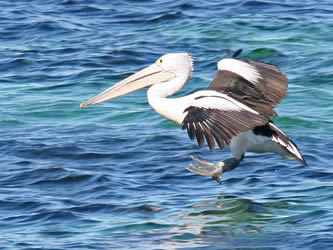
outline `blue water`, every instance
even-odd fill
[[[0,183],[0,249],[193,249],[238,248],[303,249],[333,249],[333,84],[333,4],[328,0],[290,1],[230,1],[166,1],[29,0],[23,1],[0,1],[0,113],[0,154],[1,160]],[[207,147],[201,149],[177,126],[157,115],[148,105],[145,89],[102,104],[80,109],[79,104],[127,76],[152,63],[160,56],[169,52],[189,52],[195,60],[195,71],[191,80],[178,95],[184,95],[206,87],[215,75],[217,61],[240,48],[244,50],[243,55],[277,65],[290,79],[288,95],[276,109],[280,116],[274,118],[275,123],[297,143],[309,166],[304,168],[297,161],[288,161],[274,154],[248,154],[239,167],[223,176],[223,184],[219,185],[212,179],[192,174],[185,169],[191,161],[189,155],[200,156],[211,161],[218,161],[231,157],[228,149],[211,153]]]

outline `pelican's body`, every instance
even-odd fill
[[[193,157],[198,166],[197,168],[191,164],[189,170],[200,175],[212,176],[215,180],[220,181],[220,175],[224,172],[235,168],[244,157],[245,152],[274,152],[287,159],[298,160],[304,165],[306,164],[296,145],[279,129],[274,125],[269,116],[276,115],[274,108],[286,94],[288,82],[287,78],[275,66],[248,59],[239,60],[234,58],[219,60],[218,65],[218,70],[215,78],[207,90],[201,90],[187,96],[176,98],[167,98],[183,88],[183,87],[190,78],[193,70],[193,60],[187,53],[171,53],[163,56],[150,66],[116,84],[80,106],[99,103],[134,91],[141,88],[151,86],[147,93],[149,103],[155,111],[167,119],[179,124],[183,129],[187,129],[190,139],[197,138],[198,143],[202,148],[205,138],[210,149],[213,150],[216,142],[221,149],[227,144],[232,151],[233,158],[215,164]]]

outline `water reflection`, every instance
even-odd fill
[[[293,243],[295,235],[292,229],[294,225],[287,223],[288,219],[294,216],[295,212],[287,210],[292,205],[288,201],[280,200],[261,202],[256,202],[249,199],[245,199],[234,196],[218,196],[209,200],[192,204],[185,210],[176,214],[171,219],[178,225],[168,229],[168,238],[160,241],[158,246],[162,249],[169,249],[202,247],[215,245],[221,248],[236,247],[272,247],[272,242],[279,244],[280,239],[285,237],[285,242],[288,242],[289,246]]]

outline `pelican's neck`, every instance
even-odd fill
[[[188,77],[183,78],[177,78],[171,81],[156,84],[149,88],[147,93],[148,99],[149,104],[152,106],[155,111],[167,119],[172,121],[180,125],[184,118],[184,110],[186,109],[188,101],[187,97],[173,98],[165,98],[172,95],[181,89],[187,81]]]

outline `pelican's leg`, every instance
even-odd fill
[[[224,161],[219,162],[215,163],[209,162],[198,157],[198,158],[191,156],[192,160],[198,165],[194,166],[191,162],[189,168],[186,169],[190,171],[191,172],[199,175],[206,176],[210,176],[214,179],[220,184],[221,184],[221,178],[223,173],[231,170],[237,167],[242,159],[244,158],[242,157],[241,159],[231,158]]]

